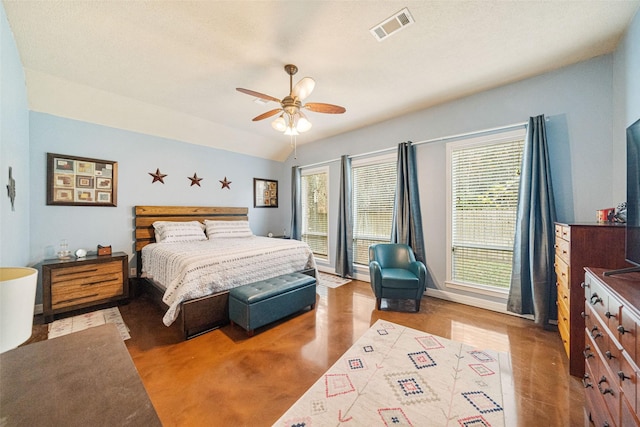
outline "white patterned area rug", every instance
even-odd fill
[[[347,283],[351,282],[351,279],[343,278],[339,276],[318,271],[318,284],[324,286],[331,288],[336,288]]]
[[[119,311],[118,307],[113,307],[108,309],[100,310],[75,316],[57,320],[49,324],[48,339],[51,339],[71,333],[81,331],[93,327],[102,325],[108,323],[112,323],[116,325],[123,340],[126,340],[130,338],[129,330],[123,320]]]
[[[354,426],[381,425],[392,426],[503,426],[516,425],[514,391],[509,354],[480,349],[386,321],[379,320],[278,420],[273,426],[295,426],[300,427],[350,425]]]

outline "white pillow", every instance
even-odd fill
[[[157,243],[172,243],[179,242],[200,241],[207,240],[205,233],[204,235],[203,225],[197,221],[181,222],[157,221],[153,223]]]
[[[206,231],[206,233],[209,239],[220,238],[249,237],[254,236],[249,226],[248,221],[222,221],[204,220]]]

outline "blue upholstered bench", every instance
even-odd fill
[[[247,331],[251,337],[255,329],[263,326],[297,312],[308,306],[313,310],[316,300],[316,278],[305,274],[296,272],[268,279],[231,289],[229,293],[229,316],[232,325],[237,324]]]

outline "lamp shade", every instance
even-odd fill
[[[17,347],[30,338],[32,331],[36,290],[38,270],[27,267],[0,267],[0,353]]]
[[[287,128],[287,125],[283,117],[283,115],[280,115],[279,117],[272,122],[272,127],[276,130],[280,132],[284,132]]]
[[[302,115],[301,116],[298,120],[296,125],[296,129],[300,132],[305,132],[309,130],[312,126],[312,122],[308,121],[306,117],[300,113]]]

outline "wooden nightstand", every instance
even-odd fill
[[[111,255],[101,256],[91,255],[81,259],[61,260],[57,259],[45,260],[42,264],[43,308],[44,320],[48,323],[54,320],[54,315],[125,299],[129,298],[128,263],[128,257],[126,253],[119,252]]]

